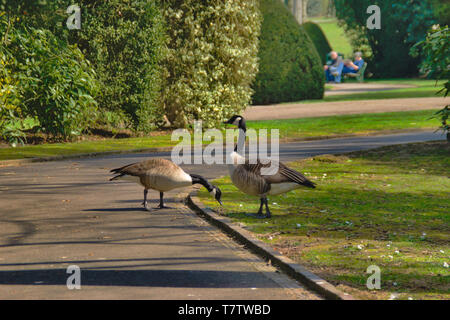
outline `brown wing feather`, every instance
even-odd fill
[[[155,159],[151,159],[137,163],[135,163],[119,168],[109,171],[115,174],[127,175],[136,176],[142,176],[146,174],[146,172],[152,169],[161,168],[168,171],[175,171],[181,168],[172,162],[172,161],[160,158]]]
[[[271,184],[275,183],[292,182],[309,187],[314,188],[315,184],[309,180],[303,175],[297,171],[290,168],[285,165],[281,162],[273,161],[266,163],[261,163],[260,159],[258,159],[256,164],[250,164],[247,159],[245,164],[241,165],[248,171],[252,173],[262,177],[267,183]],[[278,166],[277,172],[273,175],[261,175],[261,168],[268,168],[272,165]]]

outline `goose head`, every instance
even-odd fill
[[[228,124],[237,126],[238,128],[244,130],[242,131],[246,131],[246,122],[244,118],[242,116],[238,115],[234,115],[234,116],[229,119],[229,120],[224,122],[224,124]]]
[[[217,186],[213,185],[212,186],[212,190],[210,192],[211,195],[218,201],[220,205],[224,205],[223,204],[221,200],[222,193],[221,192],[221,191]]]

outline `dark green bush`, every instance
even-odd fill
[[[312,22],[307,22],[303,24],[303,26],[308,35],[314,44],[317,51],[318,52],[322,62],[322,64],[326,64],[326,57],[328,53],[332,51],[332,49],[325,35],[319,25],[316,24]]]
[[[450,0],[430,0],[432,5],[435,16],[440,24],[445,25],[449,25],[450,23]]]
[[[350,35],[353,47],[358,50],[367,45],[371,48],[373,56],[370,60],[368,69],[378,78],[397,78],[417,75],[420,58],[409,56],[410,48],[417,42],[423,40],[429,27],[436,22],[432,8],[429,0],[334,0],[337,18],[344,23],[345,31]],[[370,30],[366,28],[367,20],[370,16],[365,12],[370,5],[378,5],[381,10],[381,30]]]
[[[0,130],[5,138],[21,136],[20,131],[36,126],[42,131],[55,136],[67,137],[79,134],[95,121],[96,107],[95,97],[98,91],[98,85],[94,77],[94,72],[78,48],[56,38],[50,31],[25,27],[16,16],[4,15],[0,18],[0,32],[3,36],[0,42],[0,58],[2,66],[0,70],[0,112],[1,121],[3,126]]]
[[[322,64],[318,53],[305,31],[296,21],[293,16],[280,0],[261,0],[261,8],[263,15],[263,21],[261,30],[259,56],[260,61],[259,72],[253,85],[255,92],[253,98],[253,104],[265,104],[313,99],[322,99],[324,91],[324,77]]]
[[[72,41],[77,43],[94,67],[98,78],[102,85],[102,93],[97,98],[101,109],[113,112],[122,117],[127,126],[137,130],[147,132],[159,126],[163,123],[164,110],[160,103],[161,79],[161,60],[165,53],[164,44],[165,39],[164,23],[160,8],[159,1],[133,0],[112,0],[108,1],[98,0],[80,0],[79,4],[82,9],[82,25],[81,30],[71,32]]]
[[[169,37],[169,51],[164,61],[165,73],[165,82],[163,92],[163,101],[169,121],[174,125],[180,127],[186,127],[194,120],[203,120],[203,127],[211,127],[219,125],[224,119],[244,110],[250,102],[252,93],[251,85],[257,72],[257,62],[258,40],[260,25],[259,0],[245,0],[225,1],[207,0],[203,1],[193,0],[180,1],[168,0],[164,2],[164,11]]]

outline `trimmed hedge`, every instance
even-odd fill
[[[324,82],[323,67],[318,52],[302,26],[300,26],[282,2],[278,0],[261,0],[260,2],[263,19],[261,31],[259,56],[260,62],[259,72],[253,85],[255,92],[253,98],[253,104],[266,104],[295,101],[310,99],[322,99],[324,92]]]
[[[178,127],[185,127],[190,125],[193,120],[203,120],[203,127],[213,127],[218,125],[225,119],[244,110],[250,102],[252,93],[251,86],[258,69],[257,59],[258,39],[260,28],[260,17],[258,0],[243,0],[225,1],[207,0],[203,1],[193,0],[180,1],[168,0],[164,2],[164,12],[169,36],[168,49],[168,54],[164,60],[165,80],[162,97],[168,119],[174,125]]]
[[[315,23],[311,22],[307,22],[303,24],[303,26],[308,35],[314,44],[317,51],[318,52],[322,62],[322,64],[326,64],[326,56],[330,51],[331,53],[332,49],[325,35],[320,26]]]

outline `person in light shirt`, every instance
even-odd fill
[[[325,73],[326,78],[327,82],[331,82],[340,83],[341,81],[342,72],[344,65],[342,59],[337,52],[333,51],[330,54],[330,59],[324,67]]]

